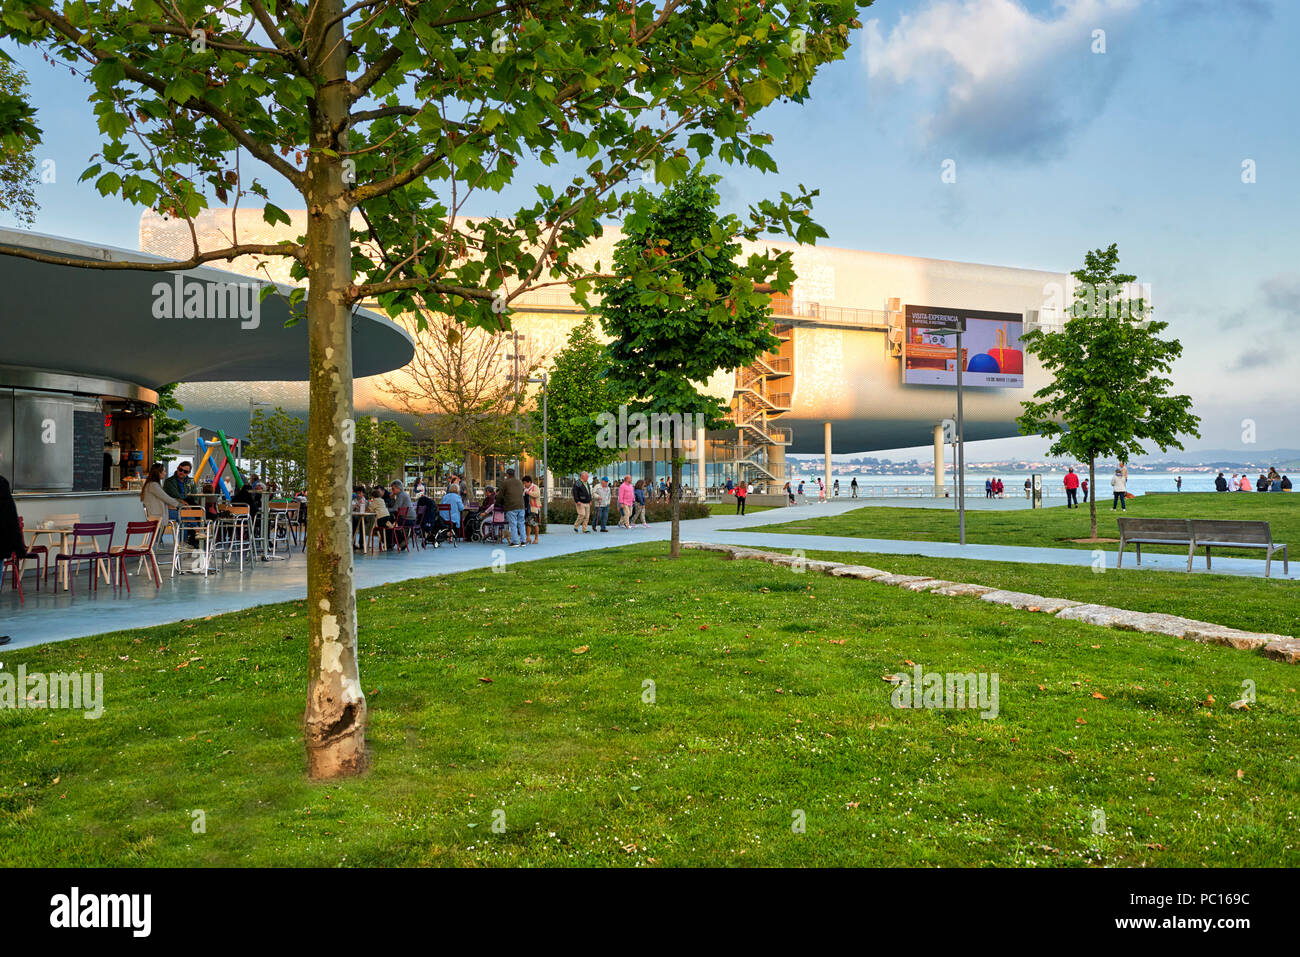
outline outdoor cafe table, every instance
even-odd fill
[[[363,550],[369,552],[371,539],[367,536],[367,531],[366,524],[368,519],[372,524],[377,522],[378,516],[377,512],[367,510],[363,512],[353,511],[351,514],[353,524],[354,536],[359,528]]]
[[[29,538],[25,545],[29,547],[35,544],[38,537],[46,534],[52,538],[56,535],[60,537],[59,554],[69,554],[70,540],[74,532],[74,525],[58,525],[49,527],[36,527],[24,528],[24,532]],[[61,584],[64,591],[68,589],[69,562],[57,562],[56,566],[58,577],[56,584]],[[105,581],[111,581],[109,577],[109,570],[105,563],[100,562],[98,571],[105,576]],[[47,553],[47,564],[50,557]]]

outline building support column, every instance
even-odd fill
[[[944,491],[944,429],[942,423],[937,423],[933,428],[934,479],[935,497],[943,497]]]
[[[697,429],[696,440],[697,490],[700,502],[706,499],[706,466],[705,457],[706,451],[705,430],[702,426]]]
[[[825,451],[824,470],[824,476],[825,492],[828,498],[831,496],[832,468],[832,435],[831,422],[827,421],[824,425]]]

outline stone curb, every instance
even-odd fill
[[[902,587],[912,591],[952,596],[977,597],[990,603],[1007,605],[1016,609],[1047,613],[1062,619],[1122,630],[1162,634],[1203,643],[1221,645],[1243,650],[1261,651],[1265,657],[1291,664],[1300,664],[1300,639],[1290,636],[1251,632],[1161,613],[1138,612],[1102,605],[999,589],[968,583],[957,583],[921,575],[898,575],[868,566],[845,564],[821,560],[804,560],[795,556],[743,547],[684,541],[682,548],[725,553],[730,559],[752,559],[785,566],[797,566],[839,577],[849,577]]]

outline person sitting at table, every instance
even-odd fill
[[[376,515],[375,524],[375,529],[385,529],[386,540],[388,535],[387,530],[393,523],[393,517],[389,512],[387,505],[383,496],[383,490],[375,487],[372,491],[368,504],[368,510]]]
[[[183,461],[177,467],[175,472],[163,482],[163,491],[172,498],[184,500],[188,504],[194,505],[199,503],[190,498],[196,493],[195,483],[191,477],[192,465],[189,461]],[[175,518],[174,513],[170,517]]]
[[[448,519],[449,523],[459,532],[462,524],[462,517],[465,511],[465,504],[459,492],[459,485],[453,483],[442,496],[438,505],[448,505],[450,512]],[[431,510],[437,512],[437,505]]]
[[[162,463],[154,463],[150,467],[140,493],[140,498],[143,504],[148,518],[158,520],[160,526],[166,523],[169,517],[176,514],[176,510],[186,503],[168,494],[163,485],[164,467]]]
[[[391,502],[390,507],[394,516],[395,523],[401,521],[405,527],[411,528],[415,527],[415,514],[416,510],[410,496],[399,481],[393,481],[390,486],[391,496]],[[390,532],[389,539],[390,548],[394,543],[394,537]],[[404,521],[398,517],[402,514],[402,509],[406,509]]]

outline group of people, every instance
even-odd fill
[[[1067,508],[1080,506],[1080,501],[1087,502],[1090,494],[1089,481],[1086,477],[1081,478],[1071,466],[1064,477],[1063,484],[1066,492],[1067,502]],[[1029,488],[1029,479],[1025,486]]]
[[[572,485],[571,494],[575,507],[575,518],[573,526],[575,533],[608,532],[608,522],[611,503],[617,504],[619,517],[616,527],[630,529],[648,527],[646,516],[647,493],[653,490],[653,482],[638,479],[634,484],[630,475],[625,475],[615,488],[606,476],[593,483],[589,472],[582,472]],[[661,479],[659,488],[661,497],[666,498],[671,494],[671,484]]]
[[[990,478],[986,480],[985,486],[986,498],[1004,498],[1004,482],[999,478]]]
[[[788,505],[806,504],[805,491],[806,484],[804,480],[800,480],[795,487],[790,481],[783,484],[783,492],[786,496]],[[827,501],[827,487],[822,477],[817,477],[815,481],[817,486],[819,503]],[[850,492],[852,498],[858,498],[858,481],[855,476],[850,482]],[[832,485],[834,498],[840,495],[840,479],[835,479]]]
[[[1261,473],[1253,483],[1246,473],[1239,474],[1234,473],[1230,479],[1225,479],[1224,474],[1220,471],[1215,480],[1216,491],[1241,491],[1245,492],[1254,491],[1262,492],[1275,491],[1292,491],[1293,485],[1288,476],[1279,474],[1276,468],[1271,467],[1267,474]]]

